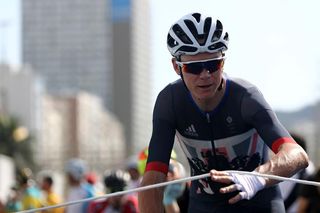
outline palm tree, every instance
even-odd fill
[[[32,154],[32,139],[26,127],[21,126],[19,121],[15,118],[0,114],[0,153],[8,156],[12,158],[18,168],[28,167],[33,168],[35,167]]]

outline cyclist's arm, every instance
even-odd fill
[[[174,117],[175,119],[172,94],[170,86],[165,89],[159,94],[154,108],[153,117],[153,127],[152,136],[149,144],[148,153],[148,158],[145,173],[142,180],[141,186],[145,186],[162,182],[166,181],[166,176],[167,174],[170,157],[174,142],[175,130],[176,132]],[[139,206],[141,213],[158,212],[164,213],[163,203],[162,205],[163,197],[163,188],[155,188],[157,189],[152,189],[138,193],[139,201]]]
[[[242,110],[244,117],[250,124],[254,126],[263,140],[271,149],[276,154],[271,159],[264,164],[256,168],[255,171],[262,173],[290,177],[300,170],[308,166],[308,156],[301,146],[297,144],[280,122],[271,108],[265,100],[261,93],[256,88],[252,88],[243,100]],[[268,186],[280,182],[266,178],[266,186]]]
[[[164,212],[163,203],[162,205],[163,196],[163,192],[164,190],[162,186],[161,188],[157,188],[139,192],[138,194],[139,204],[139,208],[141,213],[147,213],[151,212],[156,213],[162,213]],[[158,183],[163,182],[166,180],[166,176],[164,173],[156,171],[147,171],[144,175],[141,184],[141,186],[145,186]]]
[[[300,170],[308,166],[308,157],[304,150],[296,143],[287,142],[282,144],[279,148],[277,153],[268,161],[264,164],[256,168],[255,171],[266,174],[270,174],[287,177],[290,177],[296,173]],[[266,179],[266,186],[269,186],[279,182],[275,180],[271,179]]]
[[[245,93],[242,97],[241,104],[241,114],[246,123],[256,129],[260,136],[266,144],[275,154],[271,158],[263,164],[257,167],[254,171],[264,174],[268,174],[289,177],[296,173],[300,170],[308,166],[308,156],[301,146],[298,145],[290,135],[286,129],[281,125],[274,112],[264,99],[262,95],[254,86],[245,91]],[[215,181],[229,184],[232,180],[235,184],[219,189],[223,193],[229,193],[241,188],[241,192],[229,200],[229,203],[233,204],[243,199],[250,199],[262,188],[270,186],[279,182],[270,178],[263,178],[255,176],[246,175],[228,174],[222,171],[211,170],[211,178]]]
[[[276,153],[270,160],[256,168],[255,171],[264,174],[278,175],[279,176],[290,177],[301,169],[308,167],[308,159],[307,155],[303,149],[296,143],[292,139],[287,139],[281,138],[279,142],[277,141],[273,143],[275,144],[279,143],[279,147],[273,147],[273,151]],[[260,190],[264,188],[275,184],[279,182],[279,181],[269,178],[263,178],[255,176],[245,175],[241,175],[233,174],[229,175],[222,171],[218,172],[213,170],[211,172],[211,178],[216,181],[229,184],[232,180],[235,184],[219,189],[223,193],[227,193],[232,192],[240,188],[241,192],[229,200],[229,204],[233,204],[243,199],[250,199]]]

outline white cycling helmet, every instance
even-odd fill
[[[168,49],[172,56],[177,57],[177,58],[184,54],[189,55],[194,55],[203,52],[207,52],[211,53],[220,51],[224,51],[228,49],[228,40],[229,42],[228,34],[223,28],[222,23],[218,20],[211,17],[206,16],[199,13],[192,13],[184,16],[172,25],[168,33],[167,40],[167,45]]]

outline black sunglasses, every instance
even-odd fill
[[[220,57],[220,58],[209,59],[197,61],[193,61],[183,62],[176,61],[177,65],[181,67],[182,71],[188,73],[198,75],[204,70],[206,70],[210,73],[216,72],[217,71],[222,68],[224,61],[225,58],[224,57]]]

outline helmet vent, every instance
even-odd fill
[[[215,50],[222,49],[226,48],[226,44],[225,46],[222,42],[218,42],[218,43],[213,44],[208,47],[209,50]]]
[[[184,21],[186,25],[192,34],[195,39],[196,37],[196,39],[201,46],[203,46],[205,43],[207,39],[208,35],[209,34],[205,31],[204,30],[204,34],[199,34],[198,31],[193,22],[189,20],[186,20]],[[205,25],[204,28],[206,27]],[[209,26],[210,28],[210,25]]]
[[[195,18],[198,23],[200,22],[201,14],[199,13],[194,13],[191,15]]]
[[[181,46],[176,52],[180,51],[184,52],[193,53],[191,52],[196,52],[197,50],[197,48],[196,47],[186,46]]]
[[[210,28],[211,28],[212,18],[210,17],[211,18],[207,18],[205,19],[204,28],[204,32],[205,34],[209,34]]]
[[[178,43],[169,33],[167,36],[167,42],[168,46],[170,46],[172,48],[178,45]]]
[[[212,38],[211,41],[214,42],[219,40],[222,34],[223,28],[222,24],[218,19],[216,23],[216,28]]]
[[[227,32],[226,31],[224,38],[223,39],[227,41],[229,41],[229,37]]]
[[[172,28],[175,33],[183,43],[188,44],[193,44],[191,40],[183,30],[178,24],[175,24]]]

